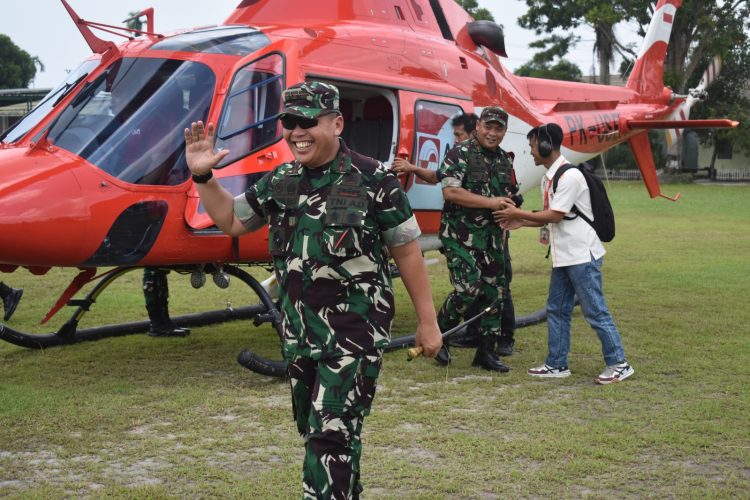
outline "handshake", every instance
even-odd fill
[[[514,230],[524,226],[523,218],[520,215],[521,211],[519,208],[523,201],[522,195],[514,194],[507,197],[502,197],[492,198],[493,201],[491,209],[495,223],[505,230]]]
[[[504,229],[509,230],[520,228],[524,225],[517,212],[523,201],[523,197],[516,192],[508,192],[506,196],[483,198],[484,201],[473,201],[471,205],[464,205],[467,206],[478,207],[490,209],[493,213],[494,221]],[[403,158],[395,158],[390,169],[399,176],[409,174],[413,174],[429,184],[436,184],[439,182],[436,172],[430,169],[422,168],[412,164],[407,160]],[[463,205],[460,201],[456,203]]]

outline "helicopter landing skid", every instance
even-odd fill
[[[42,334],[25,333],[0,322],[0,339],[21,347],[33,349],[41,349],[139,333],[148,331],[150,324],[148,320],[106,325],[83,329],[78,328],[80,321],[105,289],[124,274],[140,268],[134,267],[122,267],[106,273],[84,298],[69,300],[68,305],[77,307],[70,318],[54,333]],[[255,326],[270,321],[279,334],[280,317],[273,300],[266,290],[253,276],[236,266],[224,265],[221,270],[248,285],[259,298],[261,303],[248,306],[222,309],[184,315],[171,318],[173,323],[182,327],[202,326],[236,320],[252,320]],[[259,361],[247,367],[261,374],[272,376],[283,376],[286,372],[286,362],[265,359],[253,354]]]

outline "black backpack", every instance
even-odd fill
[[[594,228],[599,239],[603,242],[609,242],[613,240],[615,235],[615,223],[614,214],[605,188],[599,177],[594,174],[593,169],[589,164],[584,163],[578,166],[574,166],[570,164],[563,165],[558,169],[553,178],[552,189],[555,193],[559,179],[563,173],[572,168],[577,168],[583,175],[585,179],[590,193],[592,209],[594,220],[592,221],[586,216],[574,205],[571,211],[579,216]]]

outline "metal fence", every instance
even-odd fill
[[[750,182],[750,168],[735,168],[731,169],[717,169],[711,180],[727,182]],[[606,175],[600,170],[595,171],[600,178],[614,180],[640,180],[642,177],[640,171],[636,169],[607,169]],[[705,170],[697,175],[701,178],[706,178]],[[657,175],[661,176],[663,171],[657,171]]]
[[[721,181],[738,182],[746,182],[750,181],[750,169],[746,168],[734,168],[732,169],[720,169],[716,170],[716,174],[713,180]]]
[[[618,180],[641,180],[641,172],[637,169],[607,169],[606,175],[598,169],[596,173],[599,177],[603,179]]]

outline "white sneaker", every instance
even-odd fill
[[[598,384],[604,385],[621,381],[634,374],[634,370],[627,361],[613,365],[607,366],[601,374],[595,379]]]
[[[532,376],[544,378],[563,378],[567,377],[571,375],[571,373],[567,366],[566,367],[558,368],[551,367],[545,364],[541,366],[528,369],[527,373]]]

